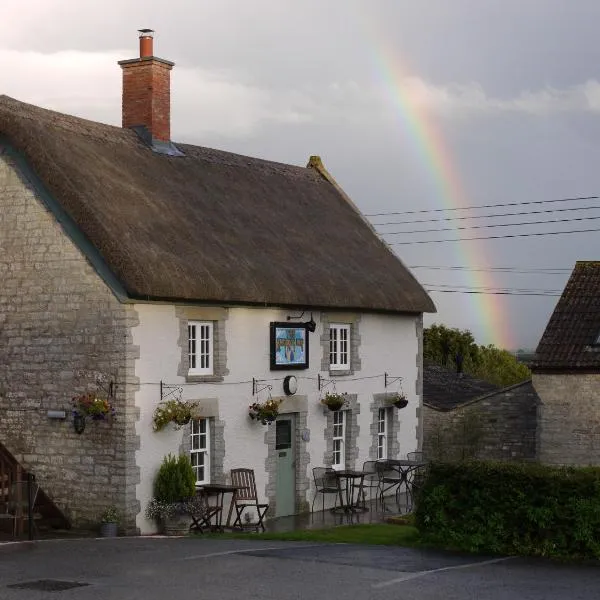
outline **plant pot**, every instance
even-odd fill
[[[326,404],[327,408],[331,411],[335,412],[340,410],[343,407],[344,403],[339,404],[335,404],[331,403],[333,404]]]
[[[186,514],[175,514],[175,515],[163,518],[162,525],[163,533],[168,536],[183,536],[188,534],[192,521],[190,516]]]
[[[406,407],[408,404],[408,400],[405,398],[400,398],[393,403],[393,404],[397,409],[401,409]]]
[[[114,522],[108,522],[106,523],[101,523],[100,534],[101,537],[105,538],[118,537],[118,524]]]

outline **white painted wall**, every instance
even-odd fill
[[[312,468],[323,464],[326,417],[319,401],[316,378],[321,366],[322,350],[320,339],[323,330],[317,313],[312,313],[318,328],[310,335],[310,368],[306,370],[269,371],[269,322],[284,321],[289,312],[270,309],[231,308],[226,323],[228,375],[223,383],[213,384],[202,383],[184,385],[184,400],[219,398],[220,419],[226,422],[224,435],[226,447],[225,472],[236,467],[249,467],[255,470],[258,493],[264,496],[267,480],[265,465],[267,447],[264,441],[265,427],[248,418],[248,407],[253,401],[251,383],[232,384],[255,379],[274,379],[272,396],[283,396],[282,378],[293,373],[299,380],[298,394],[309,396],[308,426],[311,436],[309,447],[311,458],[308,475],[312,476]],[[374,394],[385,392],[383,373],[404,377],[403,390],[410,404],[401,411],[400,447],[402,455],[417,448],[417,408],[421,402],[416,393],[418,341],[415,316],[363,314],[359,323],[361,370],[348,377],[339,377],[336,384],[337,391],[357,394],[361,409],[359,417],[360,437],[358,441],[360,452],[355,467],[359,469],[367,458],[372,441],[370,429],[372,415],[370,408]],[[155,532],[155,525],[144,517],[145,508],[152,495],[153,479],[164,455],[179,452],[184,432],[168,427],[158,434],[152,431],[152,414],[160,399],[159,381],[185,384],[185,379],[177,375],[182,352],[178,345],[179,321],[175,315],[175,307],[167,305],[138,304],[139,324],[133,331],[134,343],[140,347],[140,357],[136,362],[136,374],[141,384],[136,396],[136,405],[141,410],[137,427],[141,445],[136,454],[142,480],[136,488],[142,511],[137,518],[137,524],[143,534]],[[353,378],[379,376],[358,381]],[[329,378],[328,372],[321,372],[322,376]],[[267,397],[264,391],[261,400]],[[395,391],[396,385],[388,390]]]

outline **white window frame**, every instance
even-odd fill
[[[345,450],[346,440],[346,425],[347,427],[346,411],[339,410],[333,412],[333,417],[332,436],[333,440],[332,463],[332,467],[337,470],[343,470],[345,467],[345,462],[346,454]]]
[[[211,469],[210,452],[210,423],[208,419],[195,419],[190,422],[190,458],[196,478],[196,485],[205,485],[210,483],[210,473]],[[202,457],[202,467],[204,471],[204,476],[201,480],[199,477],[199,468],[198,459]],[[199,441],[195,445],[195,440]]]
[[[329,330],[330,334],[329,355],[329,367],[331,371],[349,371],[351,364],[351,324],[331,323]]]
[[[213,322],[207,321],[188,321],[188,353],[189,375],[214,375],[214,326]]]
[[[388,458],[388,439],[389,417],[389,408],[379,408],[377,415],[377,460],[383,460]]]

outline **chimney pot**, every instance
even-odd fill
[[[154,31],[150,29],[139,29],[140,51],[140,58],[118,61],[123,71],[122,122],[123,127],[129,128],[142,126],[146,128],[153,140],[170,141],[170,72],[175,63],[153,56],[153,38]]]
[[[139,39],[140,49],[140,58],[150,57],[153,56],[153,37],[154,31],[150,29],[141,29],[137,31],[140,33]]]

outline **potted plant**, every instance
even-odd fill
[[[401,393],[395,393],[388,397],[388,402],[394,406],[399,409],[405,408],[408,404],[407,398]]]
[[[249,417],[260,422],[264,425],[267,425],[276,420],[279,413],[279,406],[283,400],[277,399],[270,398],[263,403],[255,402],[249,406]]]
[[[101,524],[100,533],[101,537],[117,537],[118,533],[118,526],[120,522],[120,516],[116,506],[112,505],[105,509],[101,516]]]
[[[198,406],[198,402],[186,401],[174,399],[170,399],[159,404],[156,408],[153,415],[153,430],[156,432],[163,430],[170,422],[174,424],[175,429],[179,429],[190,422],[193,417],[194,409]]]
[[[194,502],[196,477],[189,458],[185,455],[175,456],[170,454],[164,457],[154,482],[154,496],[146,510],[146,516],[151,519],[155,519],[161,523],[163,532],[167,535],[185,535],[189,530],[191,522],[190,507]]]
[[[116,419],[116,412],[114,407],[108,399],[99,397],[94,392],[77,396],[72,399],[74,427],[77,433],[82,433],[85,428],[85,424],[88,417],[95,421],[107,421],[110,423]]]
[[[346,395],[333,392],[327,392],[323,398],[321,399],[321,403],[326,406],[331,411],[336,411],[340,410],[343,406],[346,400]]]

